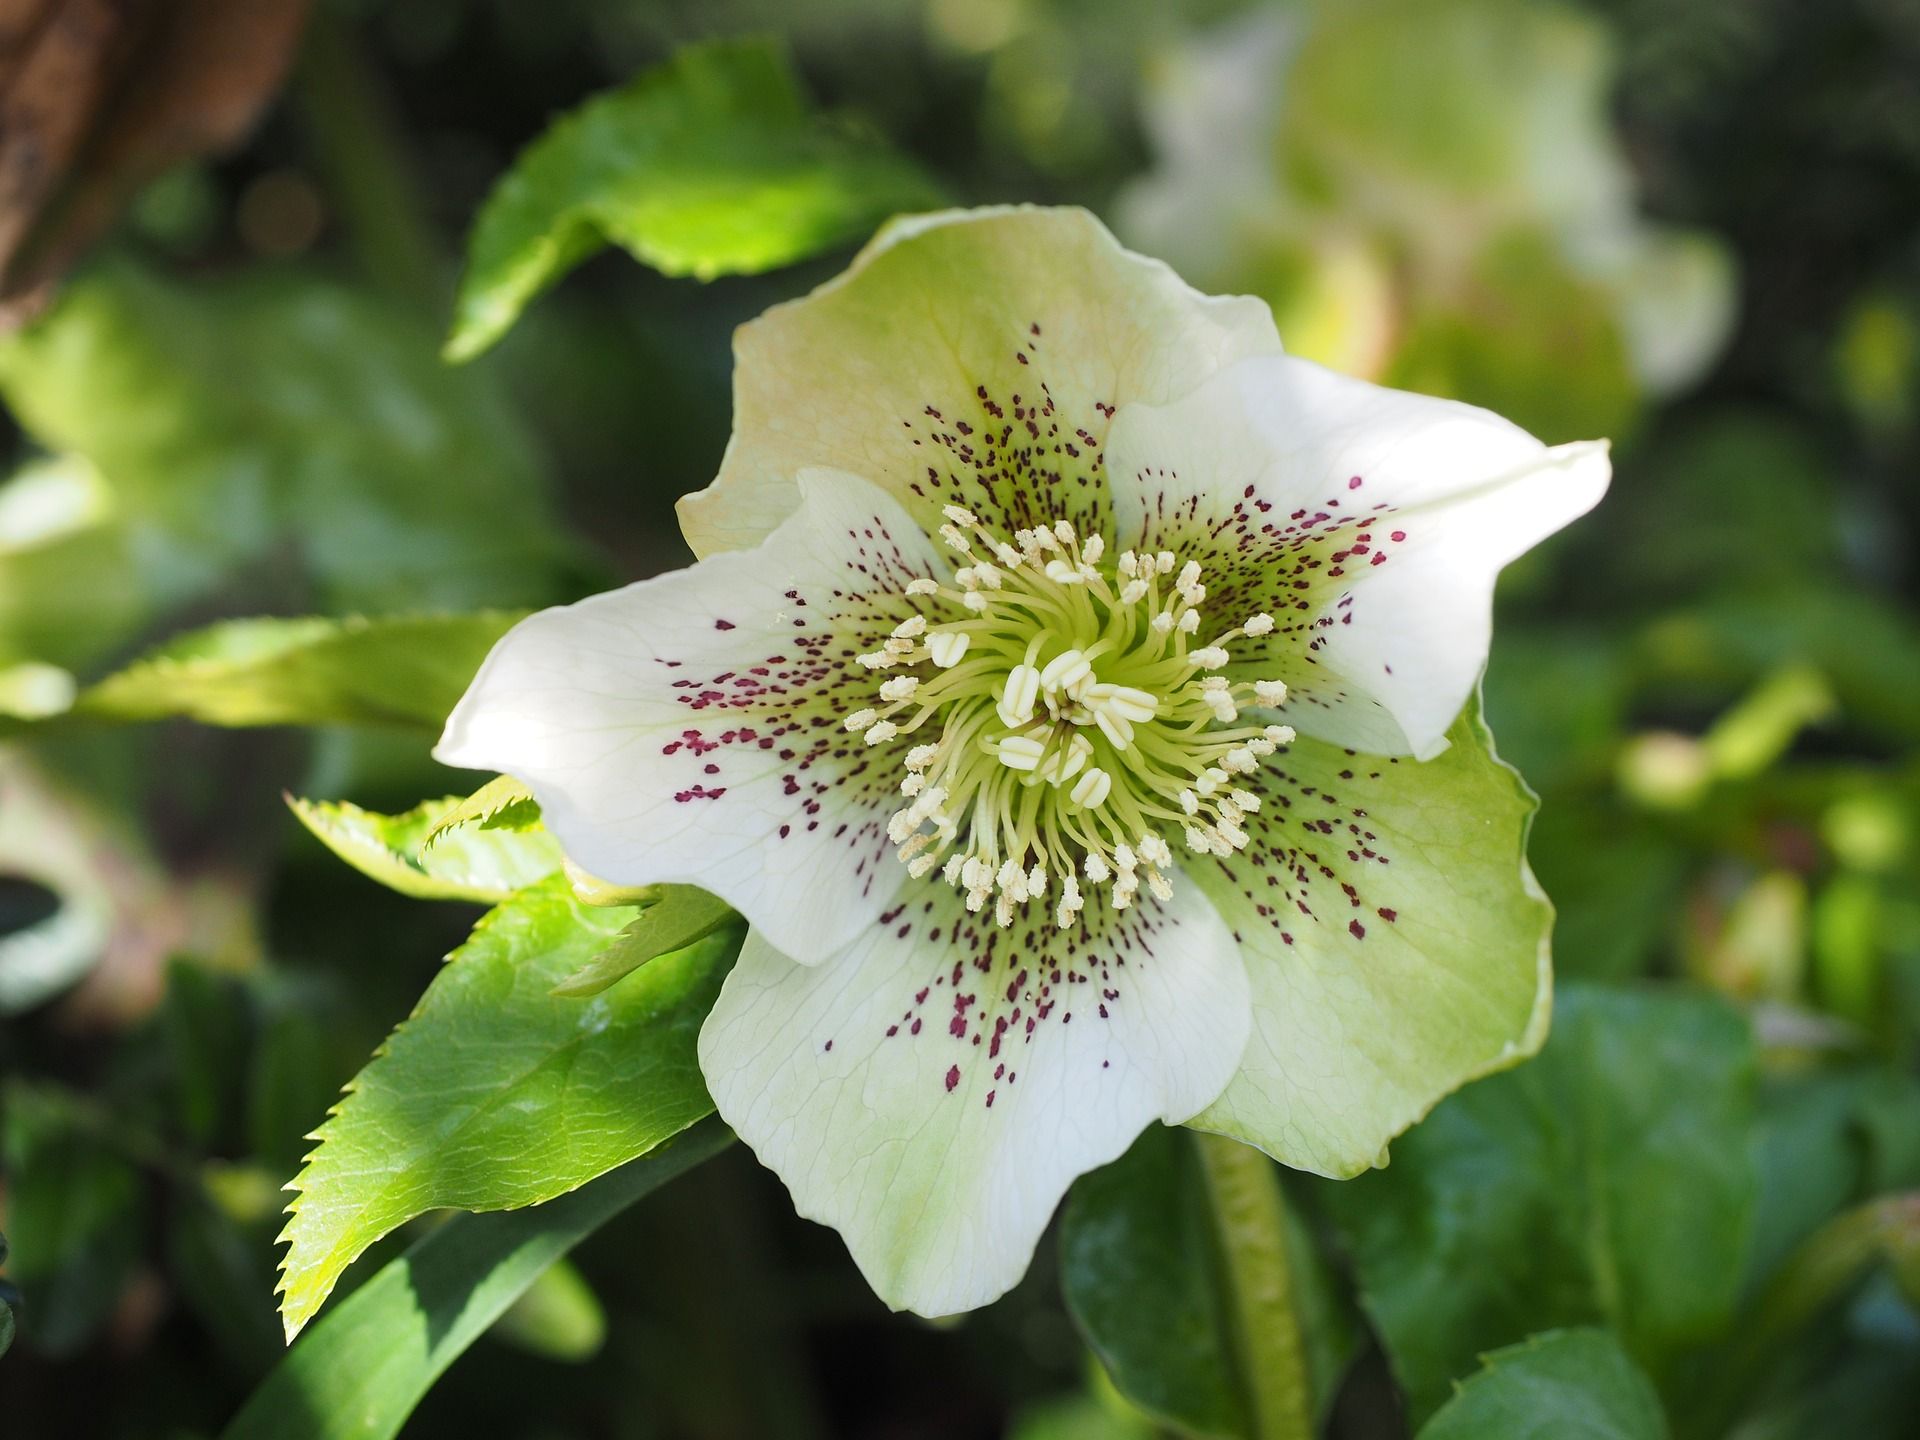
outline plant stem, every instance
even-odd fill
[[[447,275],[439,243],[420,206],[398,123],[347,26],[321,5],[312,18],[297,69],[294,97],[317,163],[340,216],[349,245],[366,277],[386,292],[423,311],[437,312],[445,297]]]
[[[1310,1440],[1313,1434],[1311,1390],[1296,1310],[1287,1247],[1285,1201],[1272,1160],[1255,1148],[1222,1136],[1201,1133],[1194,1136],[1221,1255],[1221,1276],[1235,1348],[1234,1363],[1241,1377],[1253,1440]]]

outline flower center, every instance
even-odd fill
[[[1171,553],[1123,553],[1108,565],[1102,536],[1078,537],[1068,522],[1016,532],[1010,544],[956,505],[939,534],[960,560],[948,583],[918,578],[907,587],[921,608],[859,664],[887,675],[878,686],[879,704],[846,717],[845,725],[875,745],[909,734],[926,738],[905,751],[901,792],[910,802],[892,817],[888,834],[916,879],[939,869],[976,913],[995,898],[998,923],[1010,926],[1018,908],[1048,896],[1051,877],[1060,877],[1054,916],[1064,929],[1086,905],[1080,883],[1107,887],[1113,908],[1127,909],[1143,884],[1162,901],[1171,897],[1169,832],[1198,854],[1230,855],[1249,843],[1240,823],[1260,802],[1238,782],[1295,735],[1285,724],[1240,724],[1242,705],[1280,705],[1287,689],[1278,679],[1230,683],[1228,643],[1272,632],[1274,621],[1262,613],[1196,647],[1205,592],[1199,565]]]

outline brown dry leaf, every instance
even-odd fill
[[[44,304],[54,282],[86,245],[105,229],[131,191],[175,162],[238,142],[277,90],[290,61],[311,0],[0,0],[0,329],[18,323]]]

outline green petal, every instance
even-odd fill
[[[1044,517],[1083,521],[1102,514],[1100,454],[1114,407],[1175,399],[1227,363],[1281,350],[1270,314],[1258,300],[1200,296],[1161,264],[1124,251],[1096,219],[1079,209],[1002,208],[915,217],[890,224],[843,275],[800,301],[776,308],[737,334],[734,434],[715,484],[679,504],[683,530],[698,555],[757,544],[797,504],[796,473],[809,465],[847,470],[881,485],[919,515],[932,517],[941,502],[955,502],[1026,525]]]
[[[1303,739],[1249,781],[1263,803],[1246,824],[1253,844],[1230,860],[1191,864],[1186,875],[1208,890],[1242,943],[1255,1013],[1253,1035],[1239,1071],[1220,1099],[1192,1123],[1249,1141],[1289,1165],[1333,1176],[1351,1175],[1385,1161],[1385,1145],[1458,1085],[1532,1055],[1545,1038],[1550,1006],[1550,907],[1525,863],[1524,846],[1534,801],[1515,772],[1498,760],[1475,707],[1454,724],[1447,751],[1427,762],[1362,755]]]

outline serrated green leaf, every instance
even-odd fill
[[[715,276],[771,270],[860,237],[892,213],[937,206],[941,192],[921,170],[880,142],[812,112],[783,53],[769,42],[730,40],[686,47],[669,62],[563,116],[523,154],[490,195],[474,227],[446,354],[452,360],[470,359],[497,341],[531,300],[610,242],[667,275]]]
[[[222,1440],[392,1440],[431,1385],[557,1258],[635,1201],[724,1148],[732,1136],[717,1120],[708,1120],[572,1193],[530,1209],[494,1214],[456,1214],[367,1281],[297,1342],[223,1433]]]
[[[342,1271],[371,1243],[414,1216],[436,1208],[487,1210],[539,1204],[651,1149],[712,1111],[695,1052],[696,1036],[733,956],[728,942],[713,939],[651,964],[631,982],[584,1003],[551,995],[552,986],[582,967],[636,917],[631,907],[595,908],[579,903],[560,874],[524,890],[486,916],[313,1136],[319,1143],[293,1184],[282,1276],[282,1317],[291,1336],[317,1311]]]
[[[429,837],[442,827],[445,815],[463,803],[458,796],[431,800],[399,815],[380,814],[343,802],[317,802],[289,796],[288,804],[304,825],[333,852],[362,873],[403,894],[421,898],[465,900],[491,904],[506,900],[524,887],[558,871],[564,859],[557,843],[547,831],[457,831],[429,847]]]
[[[1061,1281],[1069,1312],[1120,1392],[1135,1404],[1176,1424],[1185,1435],[1233,1437],[1251,1433],[1247,1376],[1241,1372],[1221,1243],[1196,1146],[1237,1143],[1154,1125],[1141,1134],[1123,1158],[1076,1181],[1060,1226]],[[1283,1207],[1290,1291],[1316,1410],[1325,1413],[1354,1349],[1353,1315],[1292,1207]]]
[[[321,725],[385,725],[437,730],[496,641],[520,616],[508,612],[479,613],[365,618],[260,618],[225,622],[179,636],[121,670],[80,691],[66,710],[47,719],[81,719],[109,723],[133,723],[183,717],[218,726]]]
[[[1419,1431],[1418,1440],[1665,1440],[1670,1431],[1653,1386],[1611,1333],[1596,1328],[1549,1332],[1484,1356],[1481,1370],[1459,1386],[1455,1396]]]
[[[425,837],[424,845],[429,848],[437,844],[442,836],[463,826],[477,824],[480,829],[531,830],[539,824],[541,816],[540,808],[531,791],[513,776],[501,775],[480,788],[440,817]]]
[[[1552,1037],[1539,1057],[1514,1071],[1475,1084],[1445,1102],[1394,1147],[1390,1167],[1320,1190],[1353,1255],[1360,1289],[1418,1421],[1445,1401],[1450,1380],[1470,1372],[1477,1355],[1548,1329],[1605,1322],[1658,1382],[1681,1349],[1714,1335],[1727,1321],[1738,1294],[1755,1211],[1754,1045],[1747,1023],[1729,1005],[1697,994],[1568,986],[1559,993]]]
[[[659,898],[646,906],[607,948],[554,988],[554,995],[578,998],[596,995],[623,980],[627,975],[658,957],[679,950],[711,934],[736,916],[726,902],[688,885],[662,885]]]

